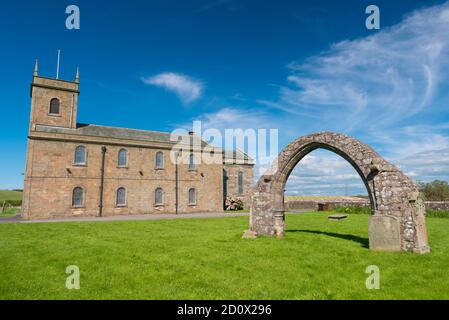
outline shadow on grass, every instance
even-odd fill
[[[369,248],[369,239],[362,237],[357,236],[348,234],[341,234],[337,233],[327,232],[312,230],[287,230],[284,232],[289,233],[296,233],[294,232],[303,233],[308,233],[312,234],[325,235],[331,237],[347,240],[359,243],[364,248]]]

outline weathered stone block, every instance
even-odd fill
[[[395,251],[393,252],[401,251],[400,223],[398,218],[390,216],[373,215],[369,221],[369,241],[370,249],[380,251]]]
[[[244,233],[244,234],[242,238],[247,239],[252,239],[257,238],[257,232],[250,230],[246,230]]]

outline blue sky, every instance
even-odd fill
[[[190,126],[193,120],[202,120],[205,128],[278,128],[280,148],[301,135],[326,130],[342,132],[365,141],[416,180],[449,179],[449,81],[449,4],[440,1],[399,0],[374,2],[381,9],[381,31],[370,31],[365,28],[365,8],[373,1],[267,1],[243,0],[165,1],[30,1],[0,2],[0,23],[2,76],[0,80],[2,117],[0,140],[3,152],[0,162],[0,188],[22,188],[30,104],[29,89],[35,58],[40,60],[40,75],[55,76],[57,50],[62,49],[61,78],[74,79],[76,67],[81,67],[81,91],[78,122],[163,131]],[[313,153],[299,165],[289,180],[288,190],[291,194],[362,192],[363,188],[354,170],[338,157],[324,151]],[[77,4],[81,12],[81,30],[65,29],[65,10],[68,4]]]

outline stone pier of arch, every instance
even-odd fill
[[[385,160],[369,146],[355,139],[342,134],[330,132],[321,132],[296,139],[283,150],[270,170],[261,177],[253,191],[249,233],[254,236],[260,235],[267,236],[284,237],[284,229],[285,212],[284,203],[284,191],[287,180],[291,172],[304,156],[316,149],[326,149],[334,152],[348,161],[360,175],[367,189],[369,196],[373,213],[370,219],[368,228],[370,249],[381,251],[402,251],[422,253],[430,252],[425,223],[425,207],[415,183],[394,166]]]

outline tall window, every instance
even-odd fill
[[[195,188],[191,188],[189,191],[188,195],[189,199],[189,204],[192,205],[196,204],[196,192]]]
[[[60,113],[60,103],[59,99],[55,98],[52,98],[50,102],[50,107],[49,112],[50,114],[59,115]]]
[[[160,152],[160,151],[156,153],[156,169],[163,169],[164,167],[164,156],[163,152]]]
[[[84,204],[84,192],[83,188],[79,187],[75,187],[77,188],[74,188],[72,198],[72,206],[75,207],[82,207]]]
[[[243,186],[244,180],[244,176],[243,172],[239,172],[238,175],[238,191],[239,195],[242,195],[244,192],[244,184]]]
[[[86,148],[83,146],[78,146],[77,148],[76,146],[75,152],[74,163],[77,165],[85,165],[86,163]]]
[[[196,170],[196,168],[195,157],[193,153],[191,155],[190,153],[189,160],[189,170]]]
[[[163,203],[163,192],[162,188],[157,188],[155,191],[155,204],[158,205],[162,205]]]
[[[226,199],[226,198],[228,194],[228,175],[227,171],[223,169],[223,195],[225,199]]]
[[[128,154],[127,150],[123,149],[120,149],[118,155],[118,166],[121,167],[126,167],[128,164]]]
[[[116,201],[116,205],[119,206],[125,206],[126,204],[126,189],[122,187],[121,187],[117,189]]]

